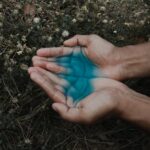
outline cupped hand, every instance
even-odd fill
[[[98,65],[103,73],[106,77],[118,80],[122,80],[123,78],[121,74],[121,69],[122,69],[120,61],[121,54],[119,53],[121,52],[119,47],[117,47],[111,43],[107,41],[99,36],[94,34],[90,35],[77,35],[72,38],[69,39],[64,42],[64,45],[67,46],[71,47],[79,45],[80,46],[84,46],[85,48],[85,53],[90,60],[94,63]]]
[[[63,87],[66,83],[65,79],[62,79],[55,75],[51,73],[50,72],[38,67],[33,67],[29,69],[30,76],[32,80],[40,86],[48,95],[48,96],[54,100],[54,102],[52,106],[55,111],[59,113],[61,117],[67,120],[72,122],[87,123],[92,123],[101,118],[107,115],[118,113],[117,111],[121,102],[124,98],[129,92],[129,90],[126,86],[119,82],[111,79],[101,78],[93,79],[93,82],[94,90],[89,96],[85,97],[75,105],[72,105],[69,96],[66,97],[63,92]]]
[[[102,73],[98,76],[106,77],[118,80],[122,80],[121,72],[121,68],[122,68],[119,62],[120,56],[120,52],[119,54],[118,48],[109,42],[96,35],[77,35],[72,38],[64,42],[64,47],[44,48],[41,49],[37,51],[37,56],[33,57],[33,65],[37,67],[41,67],[45,69],[47,69],[55,73],[57,73],[63,71],[65,66],[61,66],[61,64],[60,63],[56,63],[53,58],[60,57],[64,57],[73,53],[77,53],[74,51],[79,50],[73,47],[79,46],[84,47],[83,52],[88,59],[100,69],[98,70]]]
[[[59,102],[66,103],[70,106],[72,106],[76,105],[80,101],[94,92],[98,90],[102,83],[101,82],[101,78],[95,75],[94,73],[98,73],[92,70],[93,64],[89,64],[91,68],[88,70],[88,67],[87,68],[85,71],[84,69],[86,68],[85,66],[82,68],[74,72],[75,68],[72,73],[72,70],[69,74],[65,72],[65,73],[56,74],[42,68],[38,67],[30,67],[30,69],[28,71],[32,80],[36,83],[41,87],[43,88],[43,89],[48,95],[50,97],[54,100]],[[76,61],[74,59],[72,66],[71,64],[70,71],[73,67],[74,68],[73,66]],[[78,60],[77,63],[79,63],[79,59],[76,60]],[[88,66],[87,64],[86,62],[87,67]],[[82,64],[79,65],[82,66]],[[96,69],[98,68],[93,68]]]
[[[40,58],[42,60],[37,60],[38,58],[36,57],[33,58],[33,62],[34,66],[42,67],[47,70],[55,72],[55,75],[56,73],[58,77],[66,81],[66,83],[67,84],[63,85],[63,88],[65,96],[69,96],[72,100],[73,102],[77,102],[81,100],[93,92],[95,88],[95,84],[92,82],[103,76],[100,69],[98,65],[96,65],[89,60],[85,54],[85,48],[81,47],[73,47],[75,48],[71,48],[67,51],[68,53],[70,49],[70,53],[69,53],[64,56],[55,57],[45,58]],[[52,64],[57,65],[57,68],[60,68],[59,71],[52,67]],[[53,51],[51,50],[55,50],[54,48],[50,50]],[[46,52],[46,51],[47,50],[43,51]],[[41,61],[41,65],[40,62]]]

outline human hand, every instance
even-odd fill
[[[123,78],[121,71],[120,54],[121,51],[120,51],[119,47],[117,47],[111,43],[109,42],[97,35],[91,34],[93,35],[77,35],[72,38],[65,41],[63,45],[71,47],[79,45],[80,46],[84,46],[85,48],[85,53],[86,55],[93,63],[98,65],[102,72],[105,77],[106,75],[106,77],[118,80],[122,80]]]
[[[77,103],[79,101],[94,91],[94,89],[95,83],[93,86],[93,80],[98,79],[98,78],[103,76],[101,72],[99,67],[91,62],[86,56],[84,53],[85,53],[85,48],[81,47],[75,47],[67,50],[68,54],[64,56],[49,58],[40,58],[40,59],[44,61],[40,64],[40,60],[37,60],[38,59],[37,57],[33,57],[36,59],[35,61],[33,58],[33,62],[34,66],[38,66],[43,65],[42,68],[43,67],[47,66],[46,67],[47,70],[55,72],[61,79],[65,79],[67,83],[64,85],[63,86],[63,94],[64,92],[65,96],[69,96],[72,100],[72,101]],[[53,64],[61,66],[62,69],[59,72],[50,66]],[[51,48],[50,51],[55,50],[55,48]],[[45,50],[44,52],[42,49],[43,54],[47,51]],[[47,65],[44,66],[44,64],[45,64]]]
[[[78,45],[83,46],[87,47],[86,48],[85,52],[87,56],[91,61],[100,66],[101,70],[105,76],[116,80],[121,80],[138,77],[146,77],[150,75],[150,61],[149,63],[150,55],[150,42],[144,43],[143,44],[131,45],[121,47],[117,47],[112,44],[109,42],[96,35],[77,35],[72,38],[68,40],[67,39],[64,43],[65,46],[70,46],[72,47]]]
[[[80,47],[76,47],[78,48],[72,53],[71,54],[64,57],[54,58],[52,58],[55,63],[57,62],[57,64],[60,63],[62,67],[63,66],[68,67],[66,68],[62,68],[64,69],[60,72],[56,74],[39,67],[30,67],[29,72],[31,79],[41,86],[42,84],[42,87],[47,93],[50,97],[59,101],[60,102],[65,102],[70,106],[76,105],[79,101],[83,99],[95,91],[98,90],[100,84],[100,77],[101,77],[100,73],[99,68],[88,60],[81,51]],[[32,77],[35,75],[35,78]],[[47,89],[49,89],[48,93]]]
[[[85,36],[81,35],[77,35],[71,39],[64,42],[65,46],[66,45],[70,47],[61,47],[47,48],[43,48],[37,51],[37,56],[33,57],[33,65],[37,67],[41,67],[49,70],[56,73],[61,71],[64,70],[63,66],[61,67],[60,68],[61,64],[59,63],[54,62],[53,59],[55,57],[63,57],[72,53],[78,49],[72,47],[76,47],[74,46],[78,45],[84,46],[83,52],[85,57],[87,57],[91,63],[95,64],[99,69],[100,75],[98,76],[105,77],[106,77],[114,79],[121,80],[122,78],[120,71],[121,69],[119,62],[119,52],[117,51],[117,47],[98,36],[94,35],[89,35]]]
[[[127,87],[121,83],[118,82],[110,79],[101,78],[95,79],[92,80],[92,82],[95,90],[86,97],[85,97],[75,105],[70,104],[69,95],[67,98],[63,93],[63,85],[67,82],[63,79],[61,79],[55,75],[50,73],[50,72],[38,67],[33,67],[29,69],[30,76],[32,80],[36,83],[42,88],[44,89],[49,96],[49,97],[53,98],[54,102],[52,106],[54,110],[58,112],[62,117],[63,118],[69,121],[75,122],[86,123],[91,123],[109,114],[117,113],[118,108],[122,99],[123,99],[127,92],[126,92]]]

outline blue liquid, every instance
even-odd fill
[[[100,73],[100,68],[99,68],[88,59],[84,53],[84,49],[81,47],[75,47],[72,53],[66,56],[56,58],[55,61],[57,64],[66,68],[66,72],[58,74],[59,77],[64,79],[68,82],[68,86],[64,86],[64,94],[66,97],[68,96],[72,98],[73,100],[73,102],[78,102],[83,99],[89,95],[94,91],[94,87],[92,83],[92,79],[100,77],[101,71]]]

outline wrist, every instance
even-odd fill
[[[133,45],[123,47],[119,47],[115,49],[118,56],[115,61],[117,62],[119,73],[121,80],[126,79],[137,77],[141,77],[149,75],[150,69],[150,60],[149,62],[150,56],[150,49],[149,44],[141,44],[143,45],[139,45],[131,46]]]
[[[130,122],[138,125],[139,126],[149,129],[150,127],[150,115],[149,117],[150,111],[150,98],[146,96],[133,91],[129,89],[130,90],[127,97],[124,96],[123,99],[122,98],[118,104],[117,111],[117,113],[118,117]]]

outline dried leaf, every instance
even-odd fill
[[[35,16],[35,5],[33,4],[28,4],[30,3],[26,4],[25,3],[24,10],[24,15],[29,15],[33,17]]]

